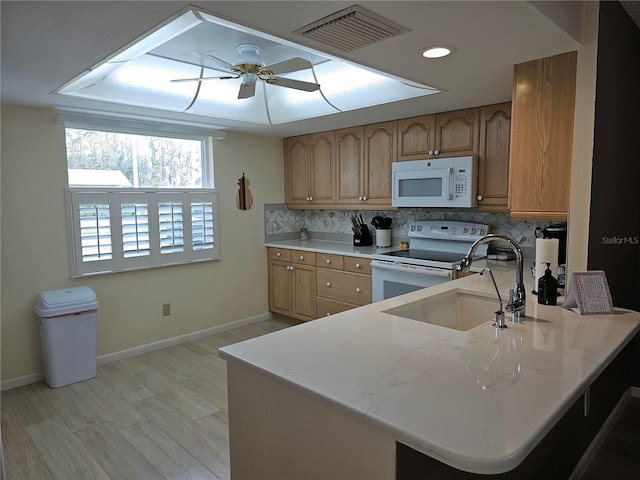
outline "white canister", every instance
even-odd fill
[[[391,229],[376,229],[376,247],[387,247],[391,246]]]

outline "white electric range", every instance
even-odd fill
[[[406,250],[398,250],[383,254],[375,254],[372,258],[372,298],[374,302],[407,293],[451,280],[454,276],[454,269],[467,253],[474,242],[490,232],[488,225],[473,223],[449,221],[415,221],[410,224],[408,233],[410,248]],[[483,245],[477,250],[475,259],[486,256],[487,245]]]

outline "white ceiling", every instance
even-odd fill
[[[282,136],[288,136],[505,101],[511,98],[512,68],[514,64],[580,48],[583,2],[469,1],[432,2],[428,1],[366,1],[357,3],[407,28],[409,32],[345,54],[290,33],[356,2],[334,1],[226,1],[173,2],[169,1],[40,1],[3,1],[1,5],[1,94],[3,103],[148,117],[174,122],[193,122],[201,126]],[[190,5],[198,7],[212,14],[249,27],[359,64],[440,89],[442,93],[405,101],[286,124],[269,126],[145,108],[138,108],[52,94],[62,85]],[[456,54],[444,59],[425,61],[419,55],[419,49],[436,44],[454,45]]]

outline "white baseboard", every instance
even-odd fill
[[[96,364],[100,365],[127,358],[171,346],[183,343],[219,333],[262,321],[272,319],[272,314],[267,312],[259,315],[224,324],[198,331],[135,347],[128,349],[99,356]],[[38,372],[2,381],[0,384],[0,391],[5,391],[41,381],[45,379],[44,372]]]

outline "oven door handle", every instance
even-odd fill
[[[420,266],[403,267],[393,263],[377,260],[373,260],[371,263],[372,268],[378,268],[386,270],[398,271],[405,273],[412,273],[424,275],[428,275],[447,278],[452,278],[452,271],[444,269],[438,269],[430,267]]]

